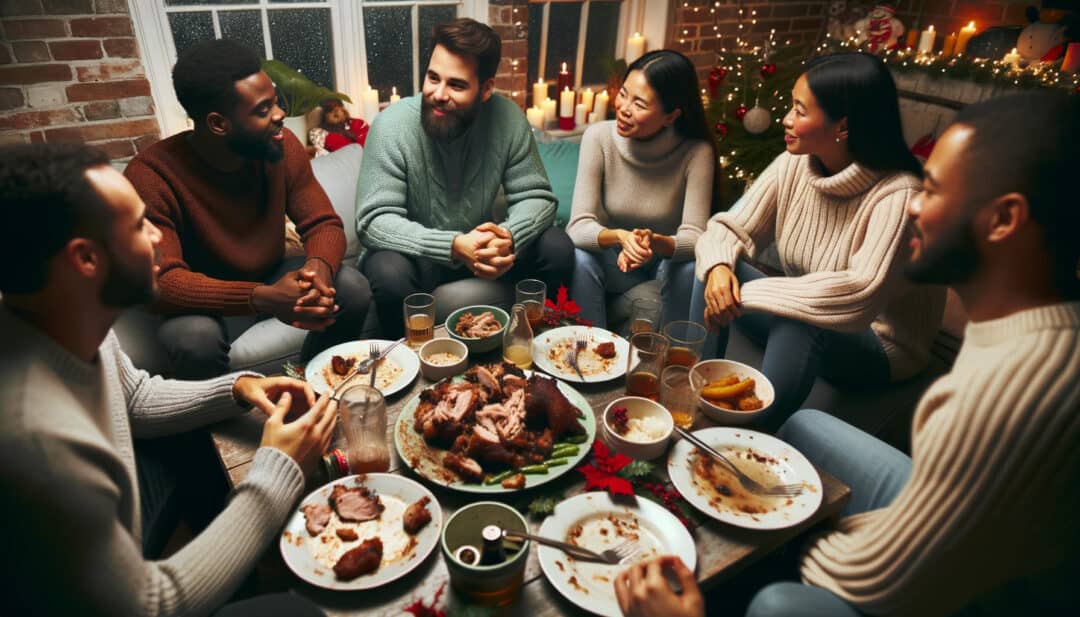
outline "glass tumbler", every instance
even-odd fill
[[[387,436],[387,416],[384,398],[378,389],[362,384],[349,387],[342,393],[339,409],[347,446],[346,453],[351,473],[357,474],[388,471],[390,466],[390,457]]]
[[[659,400],[660,388],[660,376],[666,360],[669,346],[668,340],[662,334],[651,332],[643,332],[631,336],[626,377],[626,395],[645,397],[655,401]]]

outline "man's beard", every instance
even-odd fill
[[[151,303],[158,298],[158,289],[155,283],[153,268],[142,270],[124,263],[112,250],[107,248],[109,260],[109,272],[100,292],[100,300],[106,306],[119,309]],[[154,263],[158,263],[156,250]]]
[[[448,106],[439,109],[446,114],[440,118],[434,115],[435,106],[426,95],[421,97],[421,121],[423,129],[432,138],[442,140],[453,140],[462,135],[471,125],[475,119],[479,110],[478,102],[465,106],[452,108]]]
[[[281,130],[281,126],[273,125],[268,131],[255,133],[235,131],[226,138],[226,144],[234,153],[243,157],[266,161],[272,163],[280,161],[283,157],[283,142],[273,141],[272,136]]]
[[[916,227],[914,231],[920,240],[921,255],[906,264],[904,270],[909,280],[916,283],[950,285],[961,284],[971,279],[980,266],[980,260],[972,228],[972,217],[968,217],[944,231],[932,245],[927,243]]]

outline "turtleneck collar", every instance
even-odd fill
[[[810,183],[814,189],[824,194],[841,198],[851,198],[866,192],[880,180],[884,174],[864,167],[855,161],[837,173],[829,176],[823,176],[818,164],[815,164],[811,156],[806,154],[804,162],[812,179]]]
[[[629,160],[646,163],[658,161],[666,158],[686,140],[678,134],[672,126],[663,127],[660,132],[648,140],[641,140],[623,137],[618,134],[615,121],[609,121],[615,145],[621,155]]]
[[[1080,302],[1068,302],[1049,305],[1022,311],[1001,318],[980,322],[972,322],[967,325],[964,339],[980,346],[991,346],[1011,340],[1024,335],[1043,330],[1080,329]]]

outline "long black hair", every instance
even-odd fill
[[[832,123],[847,118],[848,148],[854,160],[864,166],[879,171],[906,171],[922,178],[922,166],[910,151],[903,137],[896,87],[891,75],[881,60],[870,54],[859,52],[847,52],[816,57],[808,62],[803,73],[818,104]]]
[[[715,209],[720,197],[720,170],[717,164],[718,155],[715,138],[707,122],[700,92],[697,71],[693,63],[679,52],[665,49],[651,51],[643,55],[629,65],[623,77],[624,83],[631,71],[640,70],[651,88],[657,93],[664,113],[669,114],[678,109],[682,112],[672,125],[676,133],[685,138],[702,140],[709,144],[713,152],[714,174],[712,203]]]

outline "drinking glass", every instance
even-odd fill
[[[389,471],[390,457],[387,439],[387,422],[385,402],[382,394],[378,389],[361,384],[352,386],[342,393],[339,409],[341,414],[342,425],[346,440],[346,453],[351,473],[357,474]]]
[[[537,279],[524,279],[516,284],[515,303],[524,305],[530,327],[535,334],[543,319],[546,294],[546,283]]]
[[[690,368],[682,365],[672,365],[664,368],[661,381],[661,403],[668,411],[672,418],[675,425],[687,430],[691,429],[695,422],[698,403],[698,391],[694,387],[690,378]]]
[[[645,298],[638,298],[633,301],[631,305],[631,312],[629,322],[629,331],[628,336],[642,332],[655,332],[659,331],[661,308],[660,303],[654,300]]]
[[[667,364],[677,364],[692,368],[701,358],[707,333],[706,327],[693,321],[681,321],[672,321],[664,327],[663,332],[668,339],[670,344],[667,360]]]
[[[668,340],[661,334],[653,332],[644,332],[631,335],[630,340],[630,352],[628,356],[628,367],[626,377],[626,391],[627,395],[644,397],[655,401],[659,400],[660,388],[660,376],[665,363],[669,346]]]
[[[405,298],[403,305],[404,319],[406,331],[406,342],[412,349],[417,349],[424,343],[433,338],[435,319],[435,299],[431,294],[423,293],[414,293]]]

